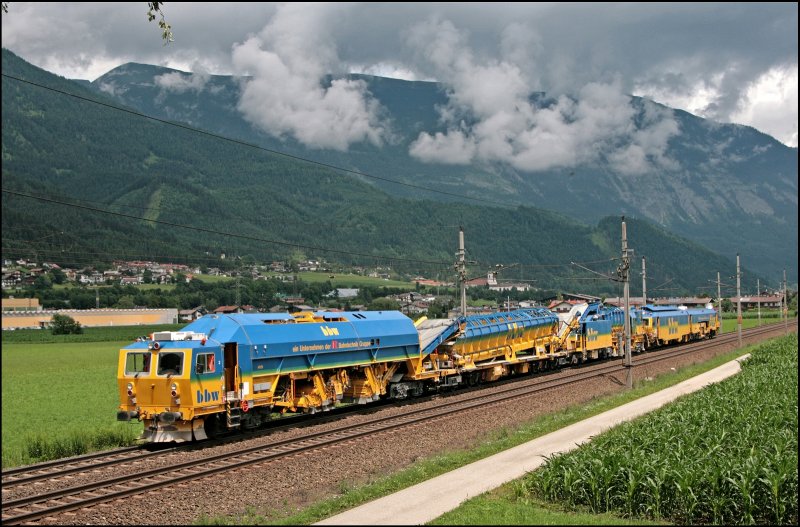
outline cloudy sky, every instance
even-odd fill
[[[607,157],[622,171],[638,172],[672,163],[663,155],[667,140],[680,132],[674,119],[654,105],[647,108],[643,121],[633,126],[634,113],[628,95],[637,95],[717,121],[750,125],[795,148],[798,142],[798,3],[598,3],[584,4],[546,3],[524,4],[385,3],[285,4],[261,3],[166,3],[162,10],[174,33],[174,42],[164,45],[156,22],[147,22],[147,3],[9,3],[9,12],[2,15],[2,45],[35,65],[66,77],[92,80],[121,64],[129,61],[161,65],[201,74],[192,79],[175,74],[154,79],[164,90],[202,90],[209,74],[249,75],[252,79],[243,85],[239,108],[248,120],[277,136],[291,136],[311,147],[345,150],[356,142],[367,141],[379,145],[392,140],[391,126],[382,120],[380,106],[361,82],[342,79],[323,90],[318,82],[323,75],[359,72],[412,80],[436,80],[447,88],[448,104],[437,109],[441,130],[420,132],[408,152],[419,159],[458,164],[481,160],[503,160],[523,169],[538,170],[590,161],[575,156],[607,147]],[[531,103],[531,92],[546,92],[555,103],[543,110]]]

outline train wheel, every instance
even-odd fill
[[[209,439],[213,439],[219,435],[222,429],[220,423],[219,414],[215,414],[205,417],[203,427],[206,435]]]

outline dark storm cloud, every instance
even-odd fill
[[[280,79],[299,87],[296,96],[279,92],[287,112],[279,118],[252,109],[245,99],[240,108],[255,123],[276,134],[291,134],[312,144],[321,138],[304,129],[301,114],[322,116],[316,124],[330,127],[324,115],[335,116],[340,106],[353,127],[340,131],[340,144],[317,146],[343,148],[357,140],[380,144],[388,132],[377,118],[375,101],[357,84],[341,84],[332,92],[319,92],[313,80],[318,71],[337,73],[356,71],[442,81],[448,89],[450,103],[441,116],[453,133],[438,143],[456,159],[500,156],[522,164],[525,143],[542,131],[544,115],[527,114],[529,107],[509,116],[498,100],[508,96],[517,101],[523,92],[544,91],[555,98],[592,93],[596,111],[619,111],[608,125],[629,142],[631,158],[636,151],[652,161],[658,159],[661,141],[675,133],[666,115],[654,120],[646,138],[623,131],[627,112],[618,95],[637,94],[714,119],[750,123],[790,144],[797,145],[797,3],[538,3],[484,4],[426,3],[306,4],[166,3],[163,9],[176,41],[164,47],[157,24],[146,21],[146,3],[57,3],[41,4],[10,2],[10,12],[3,15],[2,45],[43,68],[68,76],[91,79],[124,62],[135,61],[218,74],[257,72],[249,96],[256,98],[268,79]],[[554,119],[550,130],[579,145],[601,121],[585,120],[583,129],[564,128]],[[460,111],[481,112],[483,129],[460,129],[454,119]],[[459,47],[451,49],[436,32],[424,31],[425,27],[448,28]],[[512,135],[505,144],[481,141],[496,129]],[[285,68],[280,78],[258,62],[266,57]],[[562,102],[558,118],[569,123],[575,110]],[[466,82],[469,76],[484,73],[482,91]],[[418,144],[429,148],[437,144],[433,131]],[[490,76],[513,84],[490,85]]]

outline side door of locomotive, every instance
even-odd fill
[[[222,376],[220,375],[221,361],[217,362],[219,353],[211,349],[204,349],[196,352],[193,370],[192,388],[195,394],[195,399],[197,406],[206,406],[218,404],[222,402],[224,394]]]
[[[226,395],[226,400],[236,400],[240,398],[239,388],[240,376],[238,361],[238,344],[234,342],[229,342],[224,345],[224,383],[223,390]]]

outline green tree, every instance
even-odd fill
[[[52,335],[71,334],[82,334],[82,328],[80,324],[69,316],[56,313],[53,316],[51,321]]]
[[[121,309],[130,309],[134,308],[135,304],[135,298],[131,295],[122,295],[119,299],[115,307]]]
[[[401,306],[400,307],[400,303],[395,300],[387,298],[377,298],[370,303],[367,307],[367,310],[374,311],[386,311],[399,310]]]
[[[50,289],[52,287],[52,283],[50,279],[46,274],[42,274],[35,279],[34,284],[34,288],[38,290],[46,289]]]
[[[449,310],[453,308],[453,301],[448,301],[436,300],[430,304],[427,313],[428,318],[445,318],[447,315]]]
[[[56,284],[63,284],[66,280],[66,275],[61,269],[55,268],[50,273],[52,277],[52,282]]]

